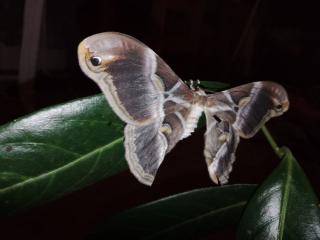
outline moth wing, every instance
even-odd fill
[[[107,32],[94,35],[83,40],[79,45],[78,50],[79,61],[82,71],[95,81],[102,90],[109,103],[117,115],[124,121],[128,123],[125,129],[125,140],[126,158],[131,171],[137,178],[141,182],[147,185],[151,185],[158,169],[165,156],[181,138],[185,132],[190,132],[191,126],[187,129],[176,127],[172,125],[174,121],[171,121],[171,113],[178,112],[183,108],[189,109],[193,98],[192,92],[160,57],[144,44],[130,36],[118,33]],[[95,68],[90,62],[93,56],[101,60],[101,66]]]
[[[121,119],[126,122],[133,125],[147,125],[152,122],[164,117],[163,107],[164,99],[164,93],[167,89],[171,89],[176,83],[183,83],[179,78],[163,60],[158,55],[145,45],[132,37],[119,33],[107,32],[94,35],[87,38],[81,42],[78,48],[79,62],[82,69],[86,74],[96,82],[103,92],[112,108]],[[94,56],[102,58],[102,67],[97,69],[90,65],[90,61],[87,60]]]
[[[253,137],[264,124],[271,118],[280,115],[288,109],[289,100],[286,92],[284,88],[280,85],[276,83],[270,82],[256,82],[247,84],[224,91],[224,94],[228,100],[230,105],[232,105],[236,114],[236,120],[233,124],[234,128],[238,130],[241,137],[245,138],[249,138]],[[282,104],[287,109],[283,109],[279,112],[275,111],[276,104]]]
[[[288,99],[287,94],[283,87],[278,84],[270,82],[255,82],[236,87],[225,91],[209,95],[208,96],[207,106],[205,111],[207,120],[207,132],[205,138],[205,155],[209,169],[210,175],[214,182],[226,183],[228,180],[228,175],[232,169],[232,164],[235,160],[235,153],[239,140],[239,136],[243,138],[248,138],[253,137],[266,121],[275,116],[282,114],[284,112],[276,113],[274,109],[276,101],[288,107]],[[220,142],[220,137],[225,142]],[[225,135],[229,137],[221,137]]]
[[[161,124],[160,120],[147,125],[141,126],[137,126],[129,124],[125,127],[125,143],[126,157],[130,170],[138,180],[142,183],[150,186],[153,182],[155,176],[159,167],[163,160],[168,146],[166,138],[160,130]]]
[[[202,109],[193,106],[189,107],[184,107],[179,104],[171,103],[171,109],[175,111],[166,114],[163,121],[160,120],[144,126],[137,126],[128,124],[125,129],[125,143],[126,157],[131,171],[140,182],[147,185],[151,185],[160,166],[166,154],[171,151],[174,146],[182,139],[190,135],[193,131],[200,116]]]
[[[168,147],[167,152],[171,151],[172,148],[181,140],[191,135],[194,131],[197,126],[198,121],[203,111],[203,108],[193,104],[191,104],[188,106],[184,106],[180,104],[172,102],[165,103],[165,108],[166,112],[169,108],[173,109],[171,112],[166,114],[163,123],[163,132],[167,139],[168,143]],[[170,107],[167,106],[170,105]]]
[[[230,172],[232,171],[232,165],[235,160],[235,154],[239,141],[239,136],[236,131],[233,127],[231,123],[227,121],[220,120],[220,122],[206,112],[207,126],[207,130],[205,134],[205,143],[204,154],[208,168],[209,174],[213,182],[222,184],[226,184],[228,181]]]

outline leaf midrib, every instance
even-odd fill
[[[100,151],[103,151],[122,141],[124,137],[123,136],[121,137],[116,139],[106,145],[104,145],[82,156],[67,164],[63,166],[39,175],[35,177],[30,178],[27,180],[10,186],[3,189],[0,189],[0,194],[4,194],[5,192],[20,186],[27,184],[27,183],[37,181],[38,179],[46,177],[56,173],[57,172],[63,169],[71,167],[79,162]]]
[[[64,148],[54,144],[50,143],[41,142],[29,141],[30,142],[23,141],[19,142],[20,141],[16,142],[9,142],[2,144],[1,145],[1,146],[14,145],[39,145],[46,146],[50,148],[54,148],[67,153],[74,155],[76,157],[80,157],[81,155],[81,154],[74,151],[68,150]]]
[[[288,166],[286,176],[284,188],[283,196],[281,200],[280,212],[279,227],[279,239],[281,240],[283,239],[285,224],[287,213],[288,204],[289,198],[290,189],[290,185],[292,178],[291,171],[292,173],[292,159],[291,161],[288,157],[287,163],[288,161]]]

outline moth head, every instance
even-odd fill
[[[119,42],[119,38],[120,37],[116,38],[113,33],[100,33],[91,36],[85,39],[79,44],[78,49],[78,56],[79,64],[82,70],[86,75],[92,79],[97,82],[104,76],[108,66],[116,61],[121,58],[119,54],[119,49],[121,46],[121,42]]]
[[[281,115],[289,109],[289,101],[287,93],[285,89],[280,85],[276,83],[270,82],[269,90],[270,92],[272,103],[272,116],[279,116]]]

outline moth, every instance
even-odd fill
[[[124,130],[125,156],[131,172],[142,183],[148,185],[152,184],[158,169],[164,159],[166,154],[172,150],[178,141],[187,137],[193,132],[197,125],[200,116],[204,111],[206,118],[206,126],[204,154],[210,177],[215,184],[227,184],[235,158],[235,154],[240,138],[250,138],[255,135],[262,125],[271,118],[282,114],[289,109],[288,96],[285,89],[277,83],[264,81],[250,83],[219,92],[208,94],[202,89],[187,86],[155,52],[141,42],[131,36],[114,32],[106,32],[93,35],[83,40],[78,47],[78,56],[80,67],[84,73],[98,84],[115,113],[127,124]]]

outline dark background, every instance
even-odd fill
[[[320,100],[319,66],[320,52],[319,42],[320,38],[319,29],[320,17],[317,1],[267,0],[201,0],[195,1],[143,0],[135,1],[113,0],[95,1],[91,0],[61,1],[28,0],[24,1],[1,0],[0,8],[0,125],[44,107],[101,92],[97,86],[83,74],[78,66],[76,51],[78,43],[84,38],[95,33],[107,31],[122,32],[136,37],[157,52],[175,71],[183,79],[197,79],[209,81],[222,81],[234,86],[253,81],[270,80],[283,84],[288,91],[291,105],[289,112],[280,118],[274,119],[267,124],[279,145],[287,145],[293,152],[319,196],[320,188],[319,178],[320,166],[318,155],[319,140]],[[168,195],[200,187],[213,186],[208,176],[203,154],[203,130],[198,130],[194,135],[178,144],[163,163],[152,189],[139,184],[129,172],[124,173],[96,184],[52,202],[5,220],[1,225],[1,235],[10,234],[10,239],[22,238],[29,239],[83,239],[97,223],[118,211]],[[237,152],[237,157],[230,183],[261,183],[271,172],[279,161],[260,132],[252,139],[242,141]],[[218,234],[213,234],[207,239],[235,239],[235,229],[221,229]]]

